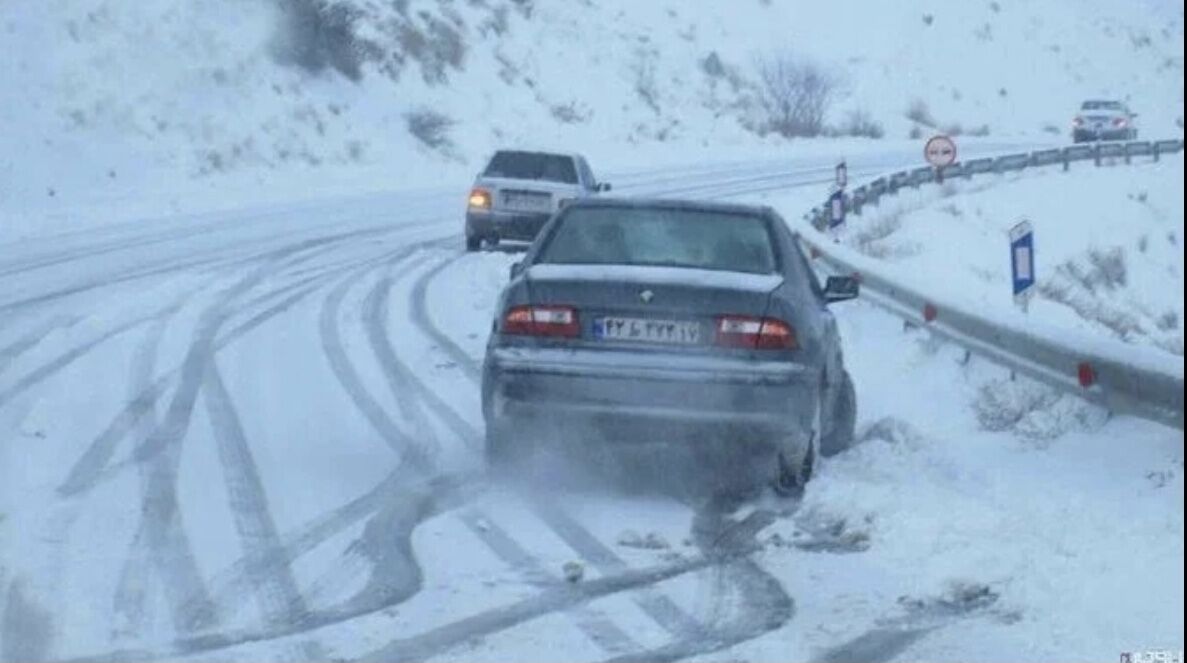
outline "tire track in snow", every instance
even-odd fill
[[[411,454],[423,456],[422,452],[417,452],[418,444],[404,433],[370,392],[358,373],[345,350],[339,327],[342,303],[350,289],[368,273],[365,267],[341,280],[324,300],[319,317],[319,327],[322,343],[322,349],[336,378],[355,406],[393,452],[400,456]],[[408,248],[394,253],[388,258],[396,262],[412,254],[413,249]]]
[[[557,585],[561,580],[546,570],[541,563],[501,528],[477,511],[462,514],[461,518],[473,534],[479,538],[505,563],[522,574],[528,582],[542,586]],[[624,654],[641,650],[641,646],[606,616],[584,604],[574,606],[572,612],[577,626],[596,644],[605,651],[612,654]]]
[[[724,552],[718,556],[702,556],[676,563],[626,571],[618,574],[584,581],[578,584],[564,583],[506,606],[487,610],[414,636],[397,639],[355,660],[383,662],[425,659],[444,655],[469,640],[501,632],[535,619],[609,596],[650,586],[716,565],[724,563],[737,556],[751,554],[752,549]],[[639,655],[645,658],[647,651]]]
[[[23,336],[9,344],[0,348],[0,376],[4,373],[18,357],[39,344],[48,333],[60,327],[68,327],[77,322],[78,318],[73,316],[57,316],[44,323],[35,327]]]
[[[139,467],[141,498],[141,519],[122,570],[113,603],[117,634],[134,638],[143,631],[150,571],[156,571],[159,584],[167,598],[174,630],[182,633],[214,626],[217,622],[217,614],[202,580],[178,507],[176,480],[181,453],[181,445]],[[133,358],[131,386],[133,394],[141,392],[151,380],[160,339],[168,320],[163,318],[153,323]],[[145,436],[158,424],[154,404],[137,426]]]
[[[387,296],[391,291],[392,281],[389,275],[385,275],[368,294],[364,304],[364,321],[372,348],[379,361],[391,392],[398,401],[406,417],[414,418],[420,439],[434,439],[435,446],[440,444],[423,414],[414,402],[418,399],[456,433],[467,446],[478,450],[480,443],[480,435],[477,429],[463,418],[435,392],[429,388],[406,363],[399,359],[391,342],[392,337],[388,327],[389,315]]]
[[[144,542],[150,550],[144,554],[166,579],[163,584],[175,624],[182,633],[212,626],[217,619],[180,521],[176,495],[176,465],[197,394],[195,367],[201,368],[201,361],[209,352],[222,324],[229,315],[228,303],[263,279],[270,267],[284,258],[311,247],[307,245],[297,245],[274,252],[272,259],[257,265],[249,273],[218,293],[201,316],[181,370],[182,378],[165,420],[157,422],[147,430],[136,450],[142,453],[145,445],[168,436],[159,452],[129,461],[143,471],[144,465],[152,465],[142,507]],[[83,504],[75,500],[62,506],[57,517],[51,519],[51,539],[63,544]],[[97,479],[122,435],[110,435],[102,444],[93,446],[81,460],[96,473],[92,477]],[[121,434],[131,433],[143,415],[155,409],[155,398],[166,383],[162,379],[152,391],[153,398],[133,402],[131,409],[137,416],[116,418],[124,425]],[[116,595],[128,600],[128,614],[135,619],[136,609],[133,585],[123,584]],[[128,564],[136,565],[143,558],[135,551]],[[137,582],[135,576],[123,576],[130,583]]]
[[[240,419],[218,368],[211,357],[211,363],[204,371],[204,399],[213,431],[234,525],[244,551],[251,586],[267,626],[301,622],[308,610],[284,554],[277,528],[272,517],[266,493]]]
[[[59,494],[65,497],[71,497],[90,490],[105,477],[109,477],[119,472],[123,466],[108,467],[118,445],[132,430],[151,405],[164,394],[181,373],[184,368],[180,366],[155,381],[131,400],[96,438],[73,466],[58,490]],[[214,347],[216,353],[271,319],[283,313],[309,295],[315,288],[309,287],[285,298],[275,305],[261,311],[220,336]],[[231,311],[231,315],[242,313],[249,307],[245,305]],[[322,276],[326,278],[332,277],[333,273]]]
[[[388,328],[389,312],[387,302],[393,283],[389,273],[385,272],[365,296],[363,320],[374,353],[379,360],[389,387],[406,417],[411,418],[418,437],[431,441],[431,448],[440,448],[440,440],[418,408],[417,401],[433,410],[469,447],[477,445],[477,431],[460,417],[405,364],[398,358],[391,344],[391,335]],[[629,637],[596,611],[585,608],[574,615],[578,627],[597,644],[609,653],[620,653],[635,646]],[[475,528],[475,532],[494,553],[514,567],[525,569],[531,578],[538,580],[544,566],[507,535],[500,536],[492,529]],[[436,471],[429,460],[418,457],[418,462],[423,463],[423,471],[431,474]]]
[[[30,371],[16,381],[8,388],[0,391],[0,408],[2,408],[23,392],[45,381],[70,365],[75,361],[108,341],[128,331],[164,315],[176,305],[171,304],[147,316],[138,317],[120,324],[102,333],[96,337],[59,355],[48,362]]]
[[[529,503],[533,512],[554,532],[575,551],[605,575],[619,574],[629,569],[628,564],[556,504],[530,499]],[[689,639],[698,637],[710,630],[675,604],[665,594],[649,589],[644,589],[633,596],[635,603],[654,621],[670,634],[679,639]]]

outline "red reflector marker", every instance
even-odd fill
[[[821,253],[817,247],[811,245],[810,250],[810,255],[811,259],[816,259],[820,257]]]
[[[1086,362],[1081,362],[1077,368],[1077,372],[1079,384],[1084,388],[1089,388],[1095,384],[1097,379],[1095,370],[1091,364]]]
[[[923,317],[924,321],[929,323],[934,321],[937,318],[938,312],[935,306],[929,303],[926,303],[923,309]]]

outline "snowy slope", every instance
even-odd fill
[[[705,2],[414,0],[392,3],[330,0],[331,18],[313,22],[284,13],[271,0],[143,0],[9,0],[0,7],[0,123],[19,130],[0,132],[0,208],[8,225],[76,227],[89,211],[121,219],[200,210],[327,192],[389,189],[443,182],[460,187],[484,154],[505,144],[556,146],[588,152],[602,170],[666,162],[763,156],[802,148],[753,134],[755,59],[786,51],[830,69],[846,81],[828,122],[842,124],[850,110],[862,109],[885,127],[888,139],[904,140],[913,125],[903,114],[919,99],[940,126],[987,127],[992,137],[1061,139],[1076,102],[1091,95],[1126,97],[1141,113],[1147,134],[1180,133],[1175,121],[1182,116],[1182,8],[1174,3],[1113,0],[967,3],[752,0],[728,3]],[[435,149],[409,135],[409,115],[426,111],[440,113],[448,122]],[[837,149],[861,150],[860,142],[845,141]]]
[[[1097,169],[1086,163],[1066,174],[1053,167],[1011,175],[994,176],[905,191],[849,219],[840,236],[842,242],[887,264],[891,272],[918,284],[937,297],[997,311],[1012,308],[1008,243],[1009,229],[1023,219],[1029,220],[1035,232],[1038,284],[1027,315],[1053,325],[1081,329],[1135,343],[1154,346],[1181,358],[1183,351],[1183,157],[1177,154],[1158,163],[1118,164]],[[798,197],[787,201],[786,206],[800,203]]]

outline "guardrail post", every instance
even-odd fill
[[[1095,144],[1093,152],[1094,158],[1094,165],[1100,168],[1102,160],[1101,149],[1101,144],[1099,142]]]
[[[1061,154],[1062,162],[1064,172],[1068,172],[1070,169],[1070,156],[1068,148],[1064,148],[1060,150]]]
[[[1152,154],[1154,162],[1159,162],[1160,158],[1160,148],[1159,143],[1155,141],[1152,145]]]
[[[1131,147],[1132,143],[1127,143],[1124,149],[1124,160],[1127,165],[1132,163],[1131,154]]]

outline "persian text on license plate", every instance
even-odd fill
[[[701,325],[695,322],[614,317],[605,317],[594,320],[594,334],[596,338],[603,339],[686,345],[694,345],[701,342]]]
[[[516,210],[540,212],[549,210],[551,202],[549,196],[541,196],[507,193],[505,199],[507,206]]]

